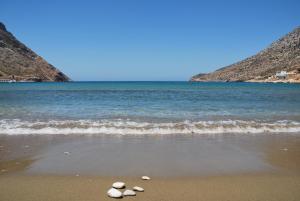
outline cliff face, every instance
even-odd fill
[[[14,79],[18,81],[69,81],[68,77],[46,61],[23,44],[14,37],[11,33],[7,31],[3,23],[0,22],[0,79]]]
[[[272,44],[264,50],[255,55],[234,64],[219,69],[211,73],[206,74],[202,74],[196,75],[191,78],[191,81],[265,81],[272,80],[277,71],[286,71],[300,78],[297,74],[299,74],[300,64],[300,26],[294,30]]]

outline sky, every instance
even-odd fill
[[[140,81],[144,80],[159,81],[187,80],[194,74],[210,72],[243,59],[254,54],[263,49],[271,43],[300,25],[300,0],[280,0],[266,1],[260,0],[242,1],[226,0],[221,1],[211,0],[207,1],[175,0],[101,0],[96,1],[86,0],[82,1],[70,0],[25,0],[0,0],[0,21],[4,23],[7,29],[14,34],[17,38],[42,57],[76,81]]]

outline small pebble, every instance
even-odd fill
[[[288,151],[288,149],[286,148],[281,149],[284,151]]]
[[[142,176],[142,178],[141,176],[142,180],[150,180],[150,177],[146,176]]]
[[[24,148],[29,148],[29,145],[25,145]]]
[[[143,192],[144,190],[144,189],[138,186],[133,187],[133,190],[139,192]]]
[[[118,190],[114,188],[112,188],[108,190],[107,193],[108,196],[114,198],[122,198],[122,193]]]
[[[123,182],[116,182],[112,184],[112,187],[118,189],[126,188],[125,187],[125,183]]]
[[[70,155],[70,152],[64,152],[65,155]]]
[[[123,196],[134,196],[137,194],[132,190],[127,189],[127,191],[126,189],[123,193]]]

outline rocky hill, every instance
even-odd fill
[[[277,71],[286,71],[289,75],[288,82],[300,82],[300,26],[280,39],[271,44],[271,45],[257,54],[246,59],[228,66],[219,69],[211,73],[206,74],[202,74],[196,75],[191,78],[191,81],[241,81],[264,82],[274,82],[278,81],[275,75]]]
[[[68,77],[46,61],[41,57],[34,52],[19,41],[9,32],[7,30],[3,23],[0,22],[0,80],[13,79],[19,81],[69,81]]]

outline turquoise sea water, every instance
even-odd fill
[[[226,83],[202,83],[180,82],[70,82],[68,83],[0,83],[0,134],[189,134],[220,133],[255,133],[300,132],[300,84]]]

